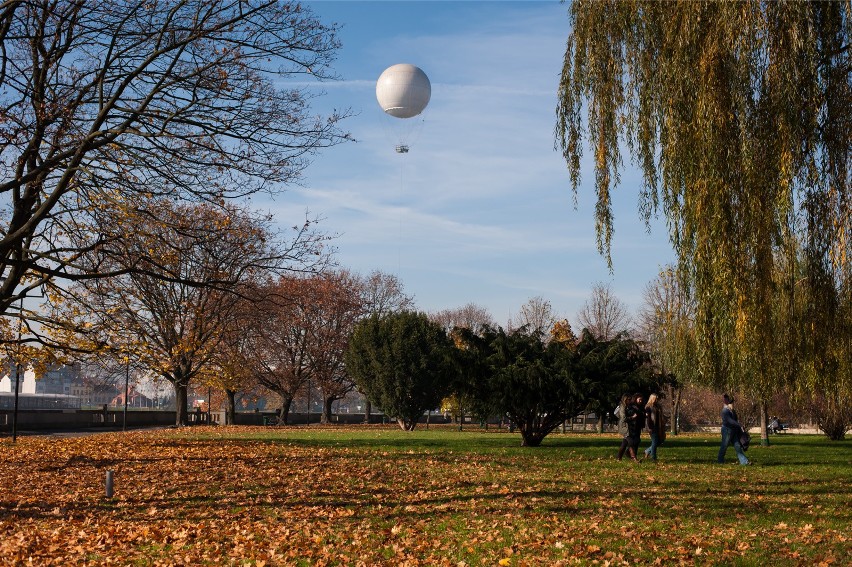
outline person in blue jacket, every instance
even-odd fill
[[[744,429],[738,420],[737,415],[733,408],[734,398],[727,394],[723,394],[724,405],[721,414],[722,421],[721,434],[721,445],[719,451],[717,460],[720,464],[725,462],[725,457],[727,449],[730,444],[734,446],[740,465],[749,465],[750,463],[743,450],[740,440],[740,436]]]

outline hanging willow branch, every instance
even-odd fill
[[[852,220],[849,161],[852,156],[852,5],[849,0],[833,2],[723,2],[579,1],[572,2],[569,13],[572,31],[567,44],[558,95],[556,142],[565,157],[575,195],[580,185],[580,165],[585,142],[594,155],[598,246],[611,265],[613,222],[611,193],[618,184],[624,146],[643,174],[639,209],[646,219],[661,212],[668,221],[671,240],[679,259],[679,274],[694,292],[701,366],[713,382],[749,382],[757,392],[768,393],[781,337],[790,330],[778,327],[778,296],[785,293],[790,306],[806,297],[822,297],[806,313],[807,321],[790,317],[785,320],[814,335],[808,342],[814,356],[829,357],[830,331],[841,327],[837,307],[850,280]],[[804,266],[804,282],[792,286],[776,272]]]

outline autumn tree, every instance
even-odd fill
[[[549,333],[551,341],[554,341],[562,344],[568,348],[573,348],[577,345],[578,339],[573,330],[568,319],[563,319],[555,322]]]
[[[254,306],[257,315],[253,320],[253,324],[245,330],[254,357],[248,362],[259,383],[279,396],[281,400],[278,419],[280,424],[288,425],[291,407],[298,394],[308,388],[314,369],[310,362],[313,337],[306,330],[310,323],[309,311],[314,303],[320,301],[316,281],[308,274],[287,274],[266,284]]]
[[[593,286],[590,299],[586,301],[577,316],[581,327],[587,329],[597,338],[603,340],[609,340],[614,338],[619,334],[630,330],[632,322],[627,306],[614,294],[610,284],[597,283]]]
[[[124,275],[82,281],[58,295],[56,310],[51,319],[65,323],[50,330],[58,344],[74,344],[91,351],[102,349],[126,354],[172,383],[175,391],[178,426],[187,424],[187,387],[214,359],[223,336],[238,313],[240,294],[244,286],[254,283],[272,269],[283,270],[294,265],[301,267],[314,260],[324,238],[314,233],[310,224],[297,228],[292,240],[288,242],[275,238],[268,219],[234,206],[180,205],[165,199],[149,206],[157,215],[134,218],[133,231],[121,240],[122,252],[103,258],[93,252],[85,261],[105,263],[111,272]],[[62,335],[68,332],[76,333],[82,340],[75,341]],[[143,259],[154,256],[158,258],[155,264]]]
[[[678,413],[683,384],[701,384],[701,377],[695,363],[697,356],[697,338],[695,334],[694,311],[694,299],[678,278],[674,267],[668,266],[663,269],[657,277],[646,285],[643,293],[644,303],[639,316],[639,333],[649,350],[652,360],[662,374],[672,374],[673,382],[669,388],[672,409],[671,432],[677,434]]]
[[[793,303],[794,286],[777,287],[776,263],[800,246],[805,270],[802,293],[816,301],[796,326],[828,333],[836,329],[827,296],[828,281],[837,289],[849,273],[852,218],[850,165],[852,141],[852,51],[849,1],[804,3],[748,2],[578,1],[571,3],[569,36],[558,94],[556,137],[567,163],[575,192],[579,186],[584,138],[593,151],[597,205],[595,214],[599,248],[609,259],[613,222],[611,193],[619,181],[623,148],[627,147],[644,176],[639,208],[647,218],[661,210],[667,219],[682,281],[694,291],[698,366],[711,383],[748,390],[764,397],[777,382],[772,363],[775,347],[790,329],[772,324],[778,293],[785,293]],[[830,358],[831,341],[815,338],[812,349],[799,351],[805,365],[823,366]],[[819,386],[813,375],[800,377],[811,389]]]
[[[381,316],[373,315],[359,322],[352,335],[346,357],[346,368],[360,389],[388,415],[395,418],[402,429],[412,431],[425,411],[436,408],[447,393],[456,369],[453,357],[453,345],[442,328],[429,320],[425,314],[407,311]]]
[[[342,399],[355,389],[355,383],[346,370],[344,358],[354,327],[365,311],[362,301],[363,281],[346,271],[320,273],[312,278],[316,291],[311,304],[305,305],[306,321],[304,332],[310,339],[308,346],[308,362],[311,366],[314,383],[321,393],[323,402],[321,423],[330,423],[333,402]]]
[[[100,2],[35,0],[3,2],[0,11],[0,152],[3,172],[0,188],[5,204],[0,221],[0,314],[17,313],[16,299],[38,292],[45,283],[110,275],[114,262],[86,263],[79,258],[92,250],[120,252],[125,246],[115,244],[135,229],[122,215],[103,223],[103,209],[152,205],[149,214],[156,214],[160,197],[212,202],[264,190],[273,192],[299,177],[312,152],[345,139],[336,126],[345,113],[313,117],[308,104],[313,95],[302,85],[307,78],[330,78],[329,66],[338,46],[335,28],[324,26],[301,4],[274,0],[189,0],[178,3],[142,0]]]
[[[841,440],[852,427],[852,339],[852,270],[847,270],[837,281],[824,265],[822,277],[808,283],[805,295],[796,305],[807,314],[800,319],[811,322],[817,315],[809,316],[808,313],[819,312],[820,327],[806,327],[800,330],[801,351],[812,355],[803,357],[803,362],[795,366],[806,379],[793,382],[791,389],[797,401],[809,407],[816,418],[820,429],[832,440]]]
[[[323,402],[321,422],[330,422],[332,404],[354,390],[355,384],[346,370],[344,357],[354,326],[371,306],[367,299],[375,292],[381,297],[382,309],[386,309],[397,300],[397,291],[388,291],[384,283],[393,282],[377,272],[365,280],[344,270],[327,270],[319,273],[283,277],[268,285],[263,293],[266,297],[257,303],[254,310],[256,315],[244,331],[255,354],[254,360],[247,360],[245,364],[251,367],[262,385],[279,395],[282,400],[279,422],[288,423],[290,407],[297,395],[318,390]]]
[[[236,398],[239,393],[250,389],[256,385],[257,381],[253,371],[255,354],[252,348],[250,328],[255,324],[258,311],[255,306],[259,299],[258,294],[261,286],[247,285],[241,289],[233,317],[229,318],[220,335],[216,351],[202,378],[210,386],[222,390],[226,397],[226,424],[234,424],[236,419]]]

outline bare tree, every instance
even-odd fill
[[[510,321],[510,329],[515,328],[515,329],[526,326],[528,333],[538,333],[545,337],[558,319],[552,308],[550,301],[538,296],[529,299],[525,304],[521,306],[519,313]]]
[[[628,309],[625,304],[614,295],[609,284],[598,283],[593,287],[591,298],[584,305],[577,317],[581,327],[589,330],[598,340],[611,340],[621,333],[629,330],[632,324]]]
[[[363,288],[365,308],[367,313],[381,316],[391,313],[414,309],[414,297],[405,294],[403,285],[397,276],[376,270],[366,277]]]
[[[471,303],[469,303],[461,307],[453,309],[446,309],[430,314],[429,317],[432,321],[439,324],[448,332],[452,331],[456,327],[468,329],[477,334],[481,333],[486,327],[495,327],[495,322],[490,312],[484,307]]]
[[[313,95],[302,86],[280,88],[281,80],[294,77],[331,78],[329,67],[338,46],[334,28],[324,26],[298,3],[276,0],[187,0],[180,2],[117,0],[106,2],[35,0],[3,2],[0,6],[0,197],[0,314],[16,313],[16,300],[59,278],[76,279],[108,275],[109,264],[79,264],[79,257],[128,235],[129,225],[107,227],[98,216],[103,209],[144,208],[153,196],[214,202],[263,190],[273,191],[298,178],[312,152],[345,139],[336,126],[346,111],[323,118],[310,115],[308,103]]]

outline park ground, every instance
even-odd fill
[[[57,438],[33,436],[0,441],[0,564],[7,565],[572,565],[677,564],[726,565],[852,565],[852,442],[807,435],[773,436],[771,447],[753,445],[748,453],[755,466],[739,467],[730,448],[727,465],[715,464],[718,436],[709,434],[672,436],[660,449],[660,462],[636,464],[614,460],[619,440],[611,434],[551,434],[539,448],[521,448],[518,434],[446,427],[403,432],[390,426],[351,426],[347,428],[201,427]],[[106,471],[113,471],[114,497],[105,497]]]

